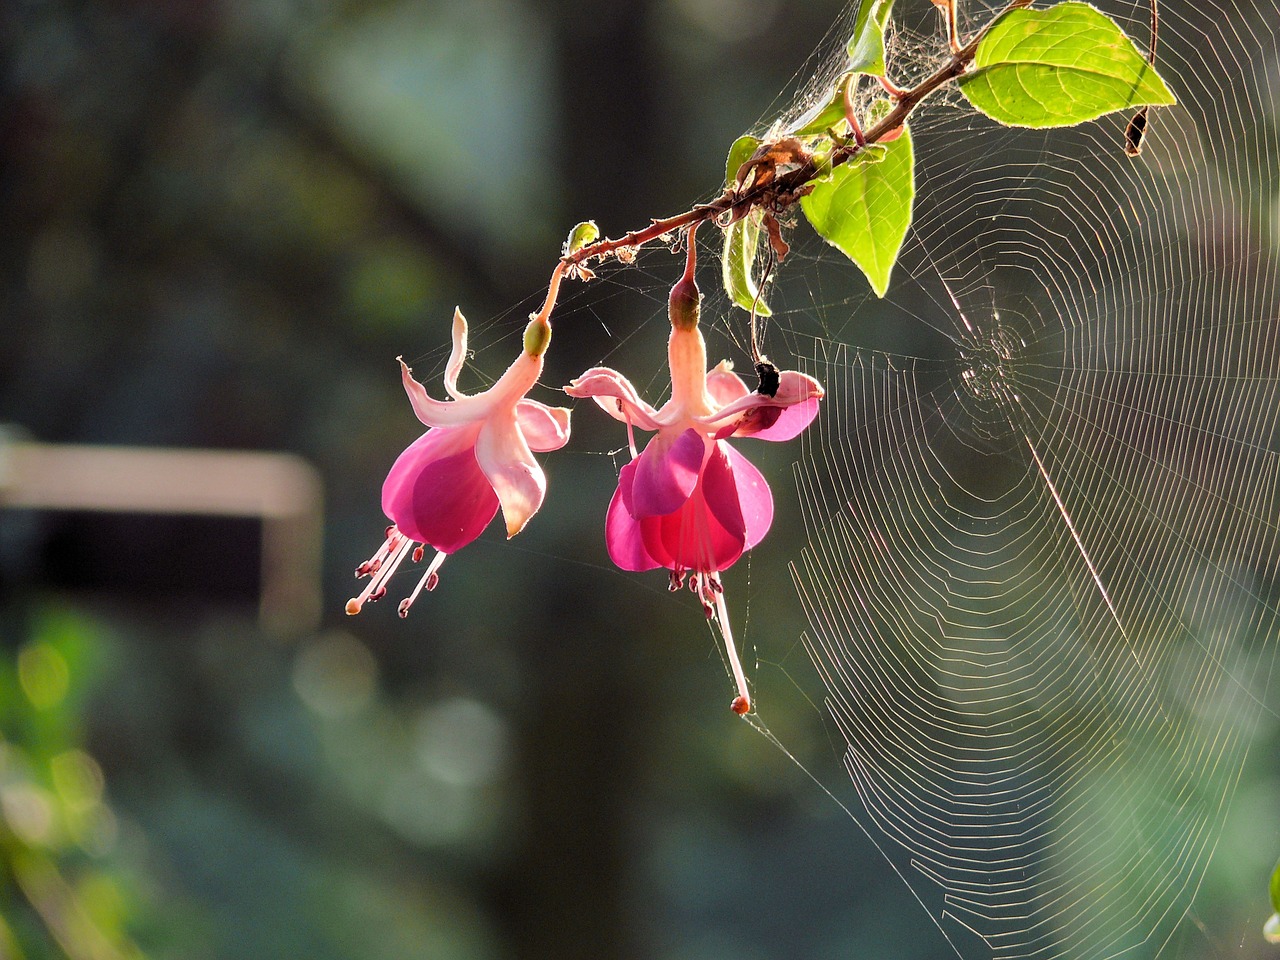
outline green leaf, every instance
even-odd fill
[[[759,138],[749,135],[743,135],[733,142],[729,151],[726,163],[726,182],[731,185],[737,184],[737,173],[741,166],[749,160],[762,143]]]
[[[853,34],[847,45],[847,51],[850,58],[849,69],[853,72],[883,77],[885,73],[884,32],[894,0],[861,0],[855,23]]]
[[[587,245],[595,242],[601,235],[597,224],[593,221],[585,221],[577,224],[572,230],[564,246],[563,255],[570,256]]]
[[[759,288],[755,280],[753,271],[758,249],[761,226],[758,213],[753,211],[748,215],[733,223],[724,231],[725,241],[722,257],[722,279],[726,291],[733,303],[747,311],[754,309],[757,315],[766,317],[772,315],[770,310],[759,293]]]
[[[845,85],[853,73],[842,73],[836,79],[836,87],[827,98],[827,102],[815,113],[811,110],[800,118],[791,136],[807,140],[813,137],[826,137],[832,129],[846,137],[850,127],[845,122]]]
[[[844,86],[853,73],[843,73],[837,78],[834,88],[827,101],[816,113],[812,111],[802,117],[796,129],[790,135],[803,139],[829,135],[829,131],[834,129],[838,134],[848,135],[844,102]]]
[[[1280,862],[1278,862],[1270,880],[1270,897],[1273,908],[1277,913],[1280,913]]]
[[[960,89],[976,109],[1006,126],[1039,127],[1069,126],[1092,120],[1105,114],[1144,105],[1169,105],[1177,102],[1163,80],[1114,21],[1088,4],[1070,0],[1044,10],[1018,8],[1000,16],[978,45],[971,72],[959,80]]]
[[[801,200],[801,206],[810,223],[821,236],[851,259],[865,274],[879,297],[887,291],[891,273],[911,221],[914,193],[912,140],[909,131],[905,128],[900,136],[879,149],[867,148],[846,164],[835,168],[830,180],[817,183],[812,192]]]

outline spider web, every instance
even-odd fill
[[[1220,2],[1162,3],[1158,66],[1181,102],[1153,113],[1141,157],[1122,154],[1126,115],[1063,131],[1001,130],[951,96],[928,101],[912,119],[918,165],[915,221],[886,300],[870,299],[852,265],[817,244],[801,246],[775,292],[773,338],[781,337],[829,391],[797,470],[806,542],[792,568],[808,627],[802,639],[821,683],[817,691],[846,745],[842,760],[858,796],[853,810],[962,956],[1098,958],[1157,954],[1194,914],[1195,898],[1230,816],[1240,773],[1278,711],[1273,677],[1280,598],[1280,540],[1277,525],[1280,377],[1276,207],[1280,71],[1280,5]],[[1147,6],[1102,4],[1135,38],[1147,38]],[[901,34],[896,67],[923,70],[914,34]],[[1274,858],[1274,824],[1262,824],[1265,854]],[[991,14],[971,8],[972,24]]]

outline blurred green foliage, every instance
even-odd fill
[[[130,958],[142,956],[128,934],[138,919],[139,891],[129,869],[117,853],[120,823],[104,796],[104,775],[97,761],[84,750],[86,705],[103,660],[102,640],[85,620],[62,609],[41,612],[33,621],[30,640],[0,660],[0,886],[0,944],[6,956],[18,958],[60,956],[104,958]]]

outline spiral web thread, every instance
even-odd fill
[[[777,299],[793,308],[786,337],[829,393],[797,471],[807,542],[792,571],[809,626],[803,639],[846,747],[843,760],[859,797],[859,820],[885,837],[884,849],[962,956],[1099,958],[1158,954],[1186,920],[1228,818],[1240,772],[1278,715],[1273,672],[1280,598],[1279,476],[1280,379],[1277,208],[1280,100],[1280,10],[1275,1],[1162,4],[1160,67],[1181,104],[1154,112],[1141,158],[1121,153],[1126,115],[1059,132],[1001,130],[947,96],[926,103],[912,122],[918,160],[916,218],[886,301],[867,298],[849,263],[820,252],[806,273],[803,310],[784,286]],[[1102,6],[1142,43],[1148,34],[1146,5]],[[818,312],[821,334],[807,337],[801,317]]]

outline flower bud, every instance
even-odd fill
[[[690,331],[696,328],[699,318],[701,293],[691,273],[687,273],[672,288],[669,299],[669,316],[673,328],[682,331]]]
[[[528,356],[538,357],[545,353],[551,338],[551,326],[547,321],[535,315],[526,328],[523,340],[524,351]]]

